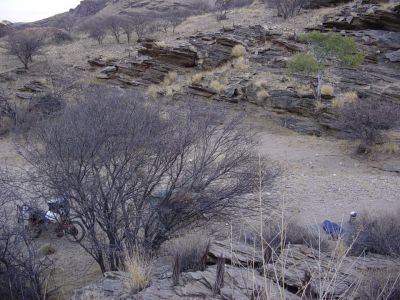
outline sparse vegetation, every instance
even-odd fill
[[[356,67],[362,63],[364,59],[364,55],[357,49],[357,45],[351,37],[346,37],[334,32],[324,33],[313,31],[313,32],[302,34],[299,39],[299,40],[308,44],[310,53],[306,54],[298,54],[292,58],[288,65],[289,74],[293,74],[297,72],[307,75],[312,75],[317,73],[317,78],[318,82],[316,90],[317,100],[320,100],[321,96],[321,89],[323,85],[324,70],[327,64],[332,64],[332,62],[336,62],[341,65]]]

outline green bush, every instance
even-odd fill
[[[289,60],[288,65],[288,70],[290,75],[292,75],[297,72],[312,75],[312,74],[316,74],[321,68],[313,54],[307,53],[298,53]]]
[[[355,42],[353,38],[349,37],[345,37],[339,34],[334,32],[324,33],[313,31],[314,32],[307,33],[300,35],[300,41],[305,42],[310,44],[316,56],[321,58],[326,57],[336,57],[339,61],[341,63],[345,65],[356,66],[360,65],[364,60],[364,55],[359,51]]]

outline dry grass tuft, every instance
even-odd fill
[[[270,97],[270,96],[267,90],[263,89],[261,90],[260,90],[256,93],[257,99],[262,100]]]
[[[176,82],[178,76],[177,72],[173,71],[170,71],[164,78],[162,85],[166,86],[170,86],[171,85],[175,82]]]
[[[167,46],[166,42],[164,41],[158,41],[154,43],[160,48],[166,48]]]
[[[332,97],[334,94],[334,90],[333,86],[329,85],[322,85],[321,90],[321,95],[323,96],[327,96]]]
[[[381,144],[377,144],[372,147],[371,152],[377,154],[386,154],[395,155],[400,154],[400,145],[394,142],[388,141],[390,142],[388,142]]]
[[[246,49],[243,45],[239,44],[237,44],[237,45],[233,47],[231,52],[231,56],[237,58],[244,57],[246,54]]]
[[[179,281],[180,275],[181,272],[192,271],[203,271],[206,267],[207,256],[209,249],[211,241],[208,235],[201,233],[196,233],[194,234],[189,234],[171,241],[171,243],[168,247],[168,251],[174,259],[173,272],[173,280],[176,285]]]
[[[210,83],[210,88],[214,90],[219,93],[225,90],[225,85],[216,80],[215,80]]]
[[[192,85],[193,84],[197,84],[201,82],[204,78],[204,73],[198,73],[194,75],[191,78]]]
[[[254,85],[258,88],[264,88],[264,89],[268,87],[268,82],[265,80],[263,80],[259,79],[261,80],[256,80],[254,83]]]
[[[247,72],[249,70],[250,66],[248,61],[243,57],[239,57],[234,63],[234,69],[240,72]]]
[[[146,93],[151,99],[155,99],[159,96],[158,95],[160,92],[161,91],[159,86],[152,84],[154,85],[150,85],[147,89]]]
[[[129,287],[132,291],[136,292],[140,291],[149,286],[151,279],[153,264],[152,260],[137,252],[125,259],[125,269],[130,275]]]
[[[324,109],[325,106],[324,105],[321,101],[316,101],[315,104],[315,108],[317,111],[321,111],[320,110]]]
[[[347,92],[340,97],[332,101],[332,107],[337,108],[342,108],[345,104],[350,103],[348,104],[353,104],[357,102],[359,98],[356,92]]]

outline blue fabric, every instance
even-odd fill
[[[341,226],[335,223],[328,220],[325,220],[322,224],[322,226],[326,233],[331,234],[338,234],[342,233],[343,230]]]

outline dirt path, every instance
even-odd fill
[[[272,124],[262,124],[263,130],[261,136],[261,152],[281,164],[283,170],[272,196],[281,203],[284,201],[288,214],[305,223],[319,223],[326,219],[330,219],[340,222],[343,218],[346,222],[351,211],[378,213],[382,211],[392,211],[400,208],[399,188],[400,184],[400,176],[393,173],[379,171],[368,166],[365,162],[361,162],[344,153],[338,141],[331,139],[300,135]]]

